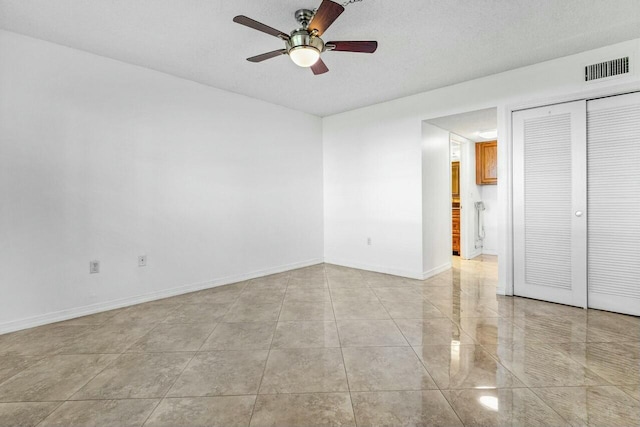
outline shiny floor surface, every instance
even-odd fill
[[[418,281],[330,265],[315,266],[0,336],[0,425],[203,426],[409,425],[558,426],[640,426],[640,319],[519,298],[496,297],[497,267],[496,257],[483,257],[470,261],[454,260],[455,268],[428,280]]]

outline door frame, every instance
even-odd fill
[[[498,195],[499,204],[502,208],[503,224],[498,234],[499,238],[502,230],[502,243],[505,247],[503,260],[499,261],[499,286],[498,293],[510,296],[514,296],[514,214],[513,207],[514,203],[513,196],[513,113],[517,111],[575,101],[592,99],[640,91],[640,81],[592,89],[557,96],[535,99],[531,101],[507,104],[503,108],[498,107],[498,133],[505,135],[505,144],[499,144],[498,161],[499,166]]]

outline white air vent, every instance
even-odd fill
[[[614,76],[629,73],[629,57],[625,57],[590,65],[585,67],[585,81],[590,81]]]

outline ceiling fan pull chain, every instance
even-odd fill
[[[364,0],[349,0],[341,4],[341,6],[345,7],[351,4],[359,2],[361,2]],[[317,8],[314,8],[313,10],[314,14],[317,10]]]
[[[349,0],[341,4],[341,6],[345,7],[351,4],[359,2],[361,2],[364,0]],[[314,14],[317,12],[318,8],[311,9]]]

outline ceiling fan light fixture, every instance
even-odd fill
[[[309,46],[302,46],[291,49],[289,52],[289,55],[294,63],[299,66],[307,68],[310,67],[316,63],[320,57],[320,52],[316,48]]]
[[[302,29],[293,32],[286,44],[288,53],[294,63],[299,66],[307,68],[312,66],[317,62],[325,48],[324,43],[319,37],[313,36],[306,30]]]

